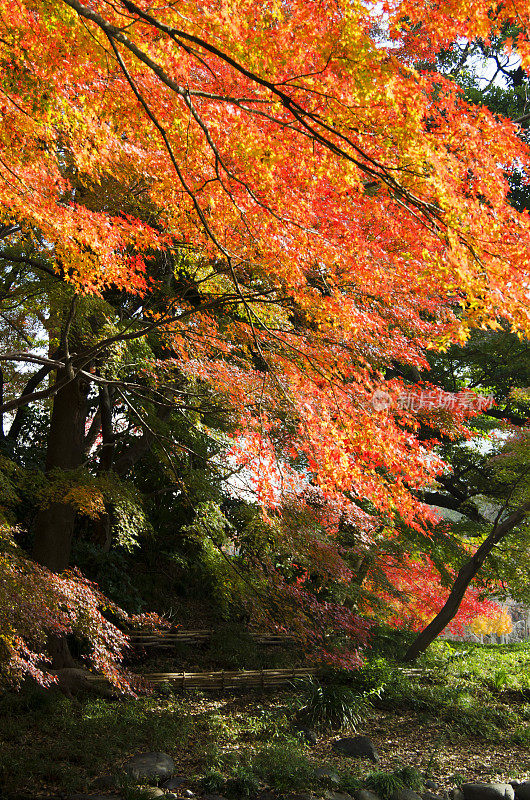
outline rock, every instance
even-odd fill
[[[459,788],[455,788],[451,791],[450,795],[451,793],[452,800],[465,800],[463,791]]]
[[[447,796],[445,793],[440,795],[436,794],[432,792],[428,791],[421,794],[422,800],[444,800]],[[461,800],[463,800],[463,794],[462,792],[462,796]]]
[[[99,793],[91,794],[78,793],[74,795],[69,796],[68,800],[117,800],[116,795],[98,794]]]
[[[182,796],[177,793],[170,792],[166,792],[164,796],[165,800],[186,800]]]
[[[144,797],[149,800],[154,800],[161,797],[167,797],[166,793],[162,789],[155,787],[149,787],[143,790]]]
[[[369,759],[376,763],[380,760],[377,752],[371,740],[366,736],[357,736],[353,737],[347,737],[336,740],[332,743],[332,748],[336,751],[344,755],[364,759]]]
[[[341,792],[336,792],[331,790],[327,790],[323,796],[328,800],[352,800],[351,795]]]
[[[520,781],[510,781],[510,784],[514,790],[516,800],[530,800],[530,781],[518,782]]]
[[[510,784],[504,783],[465,783],[461,787],[465,800],[514,800],[515,794],[514,789]],[[457,800],[454,795],[452,800]]]
[[[422,800],[421,796],[410,788],[405,787],[397,790],[392,794],[391,800]]]
[[[361,789],[356,789],[353,793],[353,797],[357,800],[380,800],[378,795],[371,790]]]
[[[149,752],[136,755],[127,760],[123,766],[123,772],[137,780],[141,779],[156,782],[170,777],[174,771],[175,765],[173,760],[168,754],[157,752]]]
[[[184,787],[191,781],[183,776],[173,776],[161,784],[161,788],[173,791],[177,790],[179,797],[193,797],[194,793],[189,789]]]
[[[312,745],[316,745],[318,742],[318,737],[317,733],[313,730],[305,727],[299,727],[298,730],[301,737],[307,744]]]
[[[331,768],[318,768],[314,771],[314,775],[318,780],[340,786],[341,780],[337,772]]]
[[[434,781],[430,779],[426,779],[424,783],[426,789],[433,790],[437,790],[438,786],[435,781]]]

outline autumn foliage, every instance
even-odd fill
[[[48,636],[63,637],[74,634],[79,639],[88,643],[88,648],[84,659],[86,666],[96,670],[120,691],[134,692],[135,681],[121,668],[121,661],[128,647],[128,639],[116,624],[109,621],[109,614],[116,623],[137,627],[163,626],[166,622],[154,614],[129,615],[102,595],[97,588],[75,570],[59,576],[25,557],[15,544],[9,531],[2,529],[0,534],[3,551],[0,560],[0,660],[2,683],[17,685],[23,677],[30,677],[45,686],[55,681],[55,676],[49,672],[50,662],[46,655],[46,641]]]
[[[436,436],[455,437],[475,410],[461,406],[415,410],[399,406],[398,396],[410,388],[403,371],[427,369],[426,350],[464,341],[472,326],[498,327],[500,317],[522,335],[530,331],[528,304],[530,218],[507,202],[510,172],[526,173],[529,151],[517,125],[465,100],[459,87],[433,69],[433,54],[459,37],[487,36],[510,25],[509,43],[527,60],[530,14],[526,0],[516,0],[509,8],[477,1],[367,3],[338,0],[183,2],[158,8],[145,1],[2,0],[0,20],[0,142],[3,261],[22,264],[53,285],[40,318],[49,335],[49,360],[38,351],[8,352],[6,362],[50,366],[58,380],[37,398],[48,401],[71,381],[116,388],[114,413],[132,415],[139,430],[150,430],[132,399],[140,388],[161,404],[185,407],[183,386],[205,387],[229,409],[231,428],[223,455],[227,472],[238,465],[267,517],[281,516],[282,504],[296,502],[315,508],[304,493],[310,484],[336,519],[319,519],[305,556],[321,539],[333,543],[346,523],[355,531],[357,556],[405,527],[428,534],[438,517],[418,495],[445,467],[434,451]],[[65,632],[73,623],[68,609],[83,608],[91,621],[100,613],[75,579],[54,577],[49,596],[71,596],[54,625]],[[109,364],[133,340],[150,341],[158,340],[130,381],[112,374]],[[89,333],[70,343],[70,327],[88,297],[109,304]],[[13,639],[18,666],[38,676],[35,656],[24,645],[24,611]],[[115,298],[129,295],[139,300],[131,317],[109,311]],[[304,583],[282,577],[277,585],[307,606]],[[100,619],[102,639],[96,644],[113,657],[121,643]],[[164,295],[158,254],[169,259],[176,289]],[[331,573],[339,583],[351,580],[340,551]],[[24,402],[14,392],[4,400],[4,412],[12,412]],[[373,405],[375,389],[389,397],[387,408]],[[348,630],[340,603],[327,609]],[[425,585],[420,593],[425,610],[434,606]],[[431,440],[417,434],[425,424],[434,431]],[[170,443],[163,451],[168,460],[180,450]],[[48,629],[46,620],[35,618],[35,631]],[[323,549],[314,558],[325,573]],[[323,609],[318,606],[307,617],[316,620]]]

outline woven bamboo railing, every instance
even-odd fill
[[[219,671],[205,672],[161,672],[144,674],[138,677],[150,684],[170,683],[174,688],[187,689],[232,689],[240,687],[249,688],[272,688],[290,683],[293,679],[318,675],[322,671],[317,668],[302,667],[291,669],[276,669]],[[127,631],[133,647],[153,647],[170,650],[179,644],[201,644],[209,641],[215,631],[207,629],[195,630],[178,630],[145,632],[141,630],[131,630]],[[269,634],[249,633],[256,644],[269,645],[279,645],[296,642],[295,637],[283,634]],[[409,678],[426,671],[418,668],[406,668],[401,671]],[[87,679],[97,683],[106,680],[100,676],[92,675]]]
[[[155,647],[159,649],[171,649],[180,644],[203,644],[210,640],[215,631],[204,629],[206,630],[185,630],[148,632],[131,630],[127,631],[132,645],[138,647]],[[294,637],[283,634],[266,634],[250,633],[249,635],[255,643],[265,646],[279,646],[295,642]]]
[[[248,688],[273,688],[281,685],[285,685],[297,678],[313,676],[319,672],[317,668],[297,668],[295,669],[276,669],[200,672],[180,672],[150,673],[139,676],[149,684],[171,683],[174,688],[228,689],[241,687]],[[92,682],[101,682],[105,680],[102,676],[90,675],[87,679]]]

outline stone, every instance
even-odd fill
[[[181,776],[174,776],[160,784],[161,788],[177,792],[178,796],[184,798],[190,798],[195,797],[194,792],[187,787],[187,784],[192,783],[191,779]]]
[[[318,737],[317,733],[313,730],[305,727],[298,728],[298,730],[301,737],[306,743],[312,746],[316,745],[318,742]]]
[[[323,796],[328,800],[352,800],[351,795],[342,792],[338,792],[330,790],[327,790]]]
[[[465,800],[463,791],[459,788],[454,788],[451,793],[452,800]]]
[[[515,794],[514,789],[510,784],[504,783],[465,783],[461,787],[465,800],[514,800]],[[453,795],[453,800],[457,799]]]
[[[137,780],[144,780],[156,782],[170,777],[174,771],[175,765],[173,760],[169,755],[159,752],[150,752],[136,755],[127,760],[123,766],[123,772]]]
[[[78,793],[73,795],[69,796],[68,800],[117,800],[116,795],[111,795],[95,793],[91,794]]]
[[[435,781],[434,781],[430,779],[426,779],[424,783],[426,789],[431,790],[437,790],[438,786]]]
[[[405,788],[397,789],[392,795],[391,800],[422,800],[421,796],[417,793],[408,787],[403,787]]]
[[[347,756],[371,760],[376,763],[380,760],[379,756],[371,740],[366,736],[347,737],[336,740],[332,743],[332,747],[335,751]]]
[[[357,800],[380,800],[378,795],[374,792],[370,790],[364,789],[356,789],[353,793],[353,797]]]
[[[530,781],[525,781],[521,782],[517,781],[510,781],[510,784],[514,790],[516,800],[530,800]]]
[[[314,774],[315,778],[321,781],[333,784],[339,786],[341,782],[340,778],[337,772],[331,768],[322,767],[315,769]]]
[[[149,800],[154,800],[161,797],[166,797],[166,793],[162,789],[155,787],[148,787],[143,790],[144,797]]]

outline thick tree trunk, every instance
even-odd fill
[[[75,518],[75,509],[71,506],[59,502],[55,502],[37,513],[34,525],[35,537],[33,555],[35,560],[52,571],[60,574],[69,565]]]
[[[502,522],[497,523],[491,533],[484,541],[470,560],[459,571],[446,602],[440,611],[414,641],[405,654],[404,661],[413,662],[420,654],[424,652],[455,616],[466,591],[491,551],[504,537],[508,533],[521,522],[530,510],[529,502],[513,512]]]
[[[83,463],[86,414],[86,383],[73,379],[55,394],[49,432],[46,465],[46,472],[56,469],[69,470],[77,468]],[[62,572],[69,564],[75,517],[75,510],[71,505],[55,502],[37,514],[34,526],[35,539],[33,556],[37,561],[55,572]]]
[[[48,473],[54,469],[70,470],[79,467],[83,462],[84,441],[86,414],[86,385],[77,379],[68,383],[55,395],[48,438],[46,469]],[[35,519],[34,530],[35,537],[33,555],[36,561],[54,572],[60,573],[69,565],[75,520],[75,509],[70,505],[59,502],[53,502],[46,508],[39,511]],[[65,637],[50,636],[47,645],[47,650],[55,669],[74,666]]]

